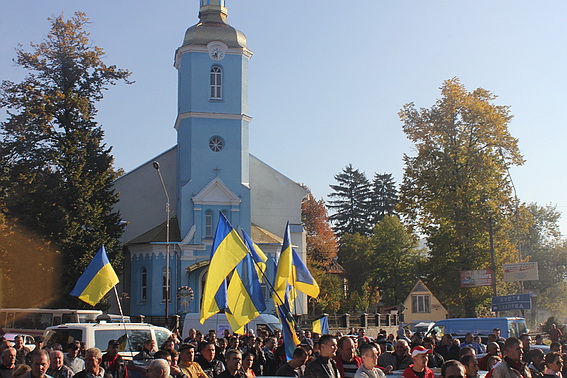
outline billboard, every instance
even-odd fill
[[[468,287],[491,286],[492,284],[493,271],[489,269],[484,270],[474,270],[462,271],[460,272],[461,282],[461,287],[464,288]]]
[[[537,262],[525,262],[527,263],[505,264],[503,266],[503,278],[505,282],[522,281],[539,280],[538,271],[538,267]]]

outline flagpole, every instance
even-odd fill
[[[166,198],[166,229],[165,268],[165,322],[167,328],[169,328],[169,323],[168,319],[169,315],[170,285],[170,278],[169,255],[169,249],[170,227],[170,199],[162,176],[159,162],[153,161],[153,167],[157,170]]]
[[[123,312],[119,296],[115,285],[114,287],[113,287],[117,302],[118,306],[122,321],[122,323],[125,323],[124,315]]]

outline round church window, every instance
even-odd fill
[[[209,142],[209,148],[214,152],[219,152],[223,149],[224,145],[224,141],[220,137],[216,136],[214,137],[212,137]]]

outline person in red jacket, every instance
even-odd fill
[[[433,371],[427,367],[428,360],[428,356],[432,351],[422,346],[415,346],[411,351],[411,356],[413,363],[412,365],[405,369],[402,375],[403,378],[435,378],[435,375]]]
[[[338,350],[336,355],[334,358],[337,367],[340,373],[342,378],[354,378],[354,375],[358,369],[362,364],[362,359],[358,356],[356,356],[356,347],[354,341],[351,337],[345,336],[338,340]]]

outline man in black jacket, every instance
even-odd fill
[[[331,335],[326,334],[320,337],[319,342],[320,354],[318,357],[308,364],[305,370],[304,377],[309,378],[340,378],[340,374],[333,359],[336,354],[337,348],[337,340]]]
[[[196,360],[202,368],[206,375],[210,378],[218,375],[223,372],[225,368],[222,362],[215,358],[215,354],[216,350],[215,344],[211,342],[207,342],[202,345],[201,352],[201,356]]]

